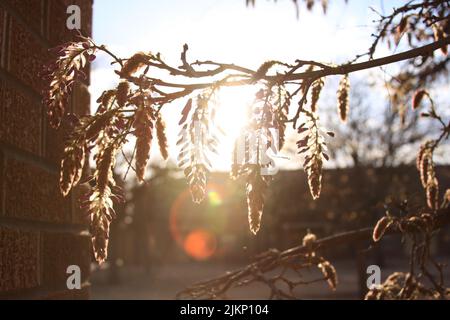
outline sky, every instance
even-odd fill
[[[390,11],[393,6],[399,5],[405,1],[381,0],[366,1],[349,0],[347,5],[344,0],[331,0],[327,14],[323,14],[321,6],[317,6],[312,12],[308,12],[302,3],[298,19],[291,0],[256,0],[256,7],[246,7],[244,0],[160,0],[95,0],[94,5],[94,29],[93,37],[97,44],[104,44],[112,51],[122,57],[128,57],[138,51],[160,52],[164,58],[172,64],[178,65],[183,44],[190,44],[189,56],[193,60],[211,60],[229,63],[234,63],[256,69],[265,61],[274,60],[293,62],[297,59],[313,60],[331,63],[341,63],[353,58],[360,53],[366,52],[371,43],[370,35],[373,31],[373,20],[378,17],[370,7],[379,12]],[[221,94],[222,102],[226,107],[226,111],[219,115],[232,130],[243,117],[242,111],[255,95],[253,91],[245,89],[226,90]],[[113,71],[106,56],[100,56],[93,65],[91,90],[93,105],[102,91],[114,87],[118,80]],[[167,122],[172,156],[176,155],[177,124],[183,101],[167,106],[164,112]],[[217,170],[227,170],[232,157],[221,155],[214,163]],[[287,156],[288,159],[281,159],[279,165],[284,168],[297,168],[299,163],[297,159]],[[231,152],[232,138],[225,139],[223,153]],[[388,54],[387,49],[382,48],[376,55]],[[156,156],[155,161],[161,161]]]

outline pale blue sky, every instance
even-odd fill
[[[334,61],[347,59],[349,54],[355,54],[367,48],[371,40],[368,36],[371,32],[372,20],[376,17],[369,6],[381,11],[383,0],[352,0],[346,5],[344,0],[331,0],[327,16],[323,15],[319,5],[311,14],[302,5],[299,19],[296,18],[294,6],[290,0],[281,0],[277,2],[265,0],[258,0],[255,8],[245,6],[245,0],[166,0],[162,1],[134,0],[96,0],[94,8],[94,37],[96,41],[104,43],[124,53],[140,50],[161,51],[164,56],[177,58],[182,44],[190,43],[192,55],[233,61],[239,59],[242,63],[259,64],[268,59],[311,58]],[[406,1],[385,1],[389,7]]]
[[[279,60],[293,62],[297,59],[308,59],[336,63],[344,62],[367,50],[372,42],[370,35],[373,31],[373,20],[378,17],[369,7],[373,8],[380,12],[390,12],[393,6],[399,6],[406,1],[382,0],[349,0],[347,5],[344,0],[331,0],[327,15],[323,14],[320,5],[311,13],[301,4],[300,15],[297,20],[294,6],[290,0],[256,0],[256,8],[246,7],[244,0],[149,0],[94,0],[94,40],[99,44],[105,44],[113,51],[126,58],[137,51],[160,52],[171,64],[178,65],[181,48],[185,42],[190,46],[189,56],[194,60],[210,60],[233,63],[255,68],[268,60]],[[117,79],[105,57],[99,57],[93,67],[91,93],[94,102],[103,90],[108,89],[117,83]],[[169,141],[174,145],[176,141],[177,121],[182,101],[166,110],[168,121]],[[239,110],[250,91],[231,92],[224,98],[230,107]],[[281,164],[286,167],[296,167],[299,162],[296,158]],[[224,169],[228,166],[228,159],[222,160],[217,168]],[[377,54],[382,55],[387,54],[387,49],[382,47]],[[232,147],[228,140],[228,151]],[[360,77],[368,76],[363,73]]]

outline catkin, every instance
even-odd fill
[[[125,78],[129,77],[139,70],[141,68],[148,63],[149,59],[148,55],[142,52],[139,52],[132,56],[124,65],[120,73],[121,76]]]
[[[303,239],[302,243],[304,247],[308,248],[309,251],[311,251],[313,250],[313,246],[316,241],[317,241],[317,237],[316,235],[311,233],[312,232],[308,232],[308,233]]]
[[[159,113],[156,120],[156,125],[157,135],[160,151],[162,156],[166,161],[168,158],[168,143],[166,133],[166,126],[164,121],[162,118],[161,114]]]
[[[393,223],[391,219],[388,217],[382,217],[384,218],[380,219],[374,229],[373,234],[373,241],[375,242],[379,242],[384,235],[385,233],[392,224]]]
[[[97,164],[97,168],[96,181],[97,185],[96,187],[99,194],[104,194],[107,187],[112,178],[112,167],[114,162],[115,150],[115,146],[110,146],[105,149],[98,155]]]
[[[427,149],[423,155],[420,164],[419,169],[421,181],[424,188],[426,188],[429,180],[430,172],[434,171],[433,167],[432,156],[431,152]]]
[[[320,196],[322,188],[323,163],[323,161],[320,154],[316,156],[313,156],[313,160],[310,162],[311,164],[309,168],[307,169],[308,181],[311,193],[314,200],[317,200]]]
[[[136,143],[136,174],[139,181],[144,181],[146,170],[150,156],[150,151],[153,138],[153,111],[151,107],[146,107],[138,110],[135,115],[135,123],[134,121],[135,134],[137,138]]]
[[[196,165],[185,170],[185,174],[189,182],[192,199],[194,203],[198,204],[202,203],[206,196],[206,189],[207,173],[208,171],[204,165]]]
[[[108,254],[108,248],[109,236],[110,222],[105,211],[109,209],[106,208],[98,208],[98,211],[93,212],[92,214],[90,231],[92,236],[92,242],[94,254],[96,261],[101,264],[101,263],[105,262]]]
[[[262,218],[264,206],[264,195],[268,185],[262,176],[257,172],[252,172],[248,177],[246,189],[247,189],[248,218],[250,227],[250,231],[255,235],[260,231]]]
[[[78,184],[81,179],[84,165],[85,161],[85,151],[83,147],[71,146],[65,149],[64,157],[61,163],[60,178],[60,189],[63,195],[63,196],[67,196],[70,192],[72,188]]]
[[[319,100],[320,96],[321,93],[325,83],[323,79],[324,78],[318,79],[320,80],[315,81],[312,87],[311,107],[311,110],[314,114],[317,110],[317,104]]]
[[[445,33],[443,28],[441,24],[435,23],[434,25],[433,23],[433,28],[435,41],[439,41],[445,39]],[[441,50],[444,55],[447,55],[448,53],[448,47],[446,44],[441,47]]]
[[[86,132],[85,136],[87,141],[94,141],[109,122],[111,118],[110,114],[106,113],[98,117],[96,117],[89,126],[86,131]]]
[[[346,122],[348,117],[350,101],[350,95],[349,97],[350,87],[350,83],[349,76],[345,75],[342,79],[339,85],[338,94],[338,110],[340,118],[343,122]]]
[[[420,90],[416,91],[413,97],[412,102],[412,106],[413,110],[417,110],[419,108],[422,101],[424,97],[428,94],[426,90]]]
[[[439,205],[439,185],[438,181],[436,177],[430,178],[426,189],[427,203],[429,208],[433,210],[437,210]]]
[[[105,91],[97,101],[97,103],[100,103],[106,108],[111,104],[112,100],[116,95],[116,90],[107,90],[109,91]]]
[[[130,86],[128,82],[124,81],[118,85],[117,92],[117,97],[116,95],[117,100],[117,104],[120,106],[118,107],[124,107],[128,99],[129,92],[130,90]]]
[[[337,274],[336,270],[332,264],[329,263],[331,262],[326,261],[324,262],[319,264],[318,266],[326,279],[328,283],[328,284],[332,290],[336,290],[338,282]]]

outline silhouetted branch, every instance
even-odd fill
[[[351,244],[369,242],[375,245],[372,238],[373,236],[374,228],[365,228],[328,237],[315,241],[311,244],[297,246],[282,252],[274,249],[266,252],[258,256],[253,263],[240,269],[225,274],[216,278],[196,284],[178,293],[177,298],[212,299],[223,297],[229,290],[256,282],[264,282],[274,292],[274,279],[281,279],[286,282],[283,277],[287,269],[291,269],[297,272],[304,268],[317,264],[315,255],[311,261],[311,253],[317,253],[323,250],[329,250],[338,247]],[[438,211],[434,217],[434,231],[450,224],[450,208],[446,208]],[[385,235],[403,234],[405,230],[400,230],[399,225],[391,224],[389,228],[386,230]],[[316,280],[295,282],[288,280],[288,286],[290,289],[299,285],[305,285],[320,281],[326,280],[326,278]],[[281,294],[279,288],[276,289],[279,298],[293,298],[292,292]],[[281,275],[272,278],[262,275],[267,275],[282,267]]]

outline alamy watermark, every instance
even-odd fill
[[[68,6],[66,11],[69,16],[68,17],[66,21],[66,27],[70,30],[80,30],[81,28],[81,10],[79,6],[77,5],[71,5],[69,6]]]
[[[81,268],[76,265],[72,265],[67,268],[66,273],[69,275],[67,279],[66,284],[68,290],[81,290]]]
[[[367,274],[368,276],[366,284],[368,289],[371,290],[375,289],[381,286],[381,268],[377,265],[370,265],[367,269]]]

